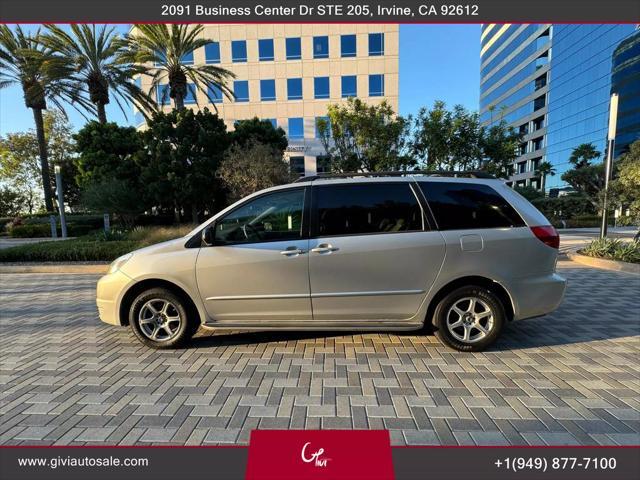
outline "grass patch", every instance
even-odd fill
[[[27,244],[0,250],[0,262],[51,262],[102,261],[109,262],[122,255],[136,249],[169,240],[182,237],[191,230],[194,226],[180,226],[176,227],[139,227],[129,232],[112,231],[108,236],[103,233],[95,234],[68,240]]]
[[[610,239],[609,238],[593,240],[592,243],[577,253],[592,257],[632,263],[640,263],[640,242],[635,241],[625,242],[619,239]]]

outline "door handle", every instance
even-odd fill
[[[323,243],[321,244],[320,244],[316,247],[311,249],[311,252],[322,254],[329,253],[339,250],[337,247],[333,247],[331,244]]]
[[[294,246],[293,246],[281,251],[280,250],[280,254],[286,256],[293,256],[303,254],[305,253],[305,251]]]

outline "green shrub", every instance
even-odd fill
[[[619,239],[610,239],[606,238],[595,240],[585,248],[579,251],[579,253],[585,255],[593,257],[602,258],[632,263],[640,263],[640,242],[625,242]]]
[[[88,240],[84,238],[59,241],[37,243],[0,250],[0,262],[59,262],[82,261],[110,261],[140,247],[137,241],[104,241]]]
[[[191,231],[195,227],[192,225],[180,225],[182,226],[168,227],[137,227],[131,231],[126,235],[127,239],[137,241],[145,245],[150,245],[182,237]]]
[[[51,227],[49,223],[37,223],[33,224],[28,224],[12,226],[8,231],[10,236],[16,238],[44,238],[51,237]],[[72,224],[67,224],[67,232],[69,236],[76,237],[83,236],[96,229],[93,225]],[[61,236],[61,228],[58,222],[57,229],[58,236]]]

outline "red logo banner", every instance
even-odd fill
[[[255,430],[251,432],[246,475],[246,480],[286,480],[317,479],[328,480],[341,479],[394,480],[394,475],[389,433],[383,430]]]

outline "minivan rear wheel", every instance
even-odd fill
[[[504,325],[506,316],[504,307],[499,297],[491,291],[483,287],[475,286],[464,286],[449,293],[439,302],[434,311],[434,322],[436,329],[436,335],[442,343],[459,351],[481,351],[493,343],[499,335]]]
[[[140,342],[150,347],[160,349],[176,348],[185,344],[194,334],[198,326],[188,313],[188,309],[184,300],[170,290],[163,288],[153,288],[143,292],[135,298],[131,305],[129,313],[129,323],[134,334]]]

